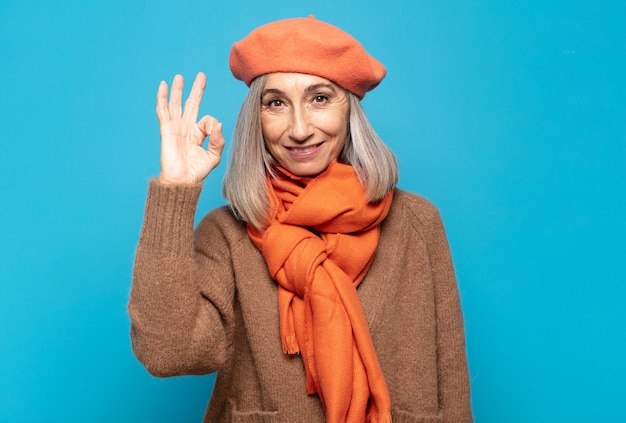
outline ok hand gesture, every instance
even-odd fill
[[[182,103],[182,95],[184,83],[182,75],[176,75],[172,83],[169,104],[168,103],[168,85],[162,81],[158,88],[156,113],[160,124],[161,146],[161,172],[158,180],[167,184],[194,184],[200,182],[219,164],[225,141],[222,132],[222,124],[212,116],[206,115],[197,121],[201,101],[206,83],[206,77],[203,73],[199,73],[194,82],[190,93],[183,110]],[[210,139],[206,150],[202,146],[207,135]]]

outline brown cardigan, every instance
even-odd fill
[[[324,414],[318,397],[306,395],[304,368],[300,357],[283,355],[280,342],[276,284],[268,274],[264,259],[249,239],[245,227],[226,207],[218,208],[207,215],[193,233],[195,209],[201,186],[168,187],[151,180],[144,223],[137,252],[129,308],[133,349],[137,357],[152,374],[160,377],[188,374],[205,374],[218,371],[218,378],[203,422],[324,422]],[[394,423],[413,422],[471,422],[470,394],[461,308],[452,263],[442,222],[435,207],[418,196],[396,190],[390,213],[381,226],[381,238],[374,262],[358,290],[392,401]]]

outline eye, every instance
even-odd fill
[[[270,97],[262,102],[262,107],[266,110],[275,113],[281,112],[287,109],[287,105],[285,101],[279,98],[274,97]]]
[[[278,99],[272,99],[266,103],[270,107],[280,107],[284,105],[283,101]]]
[[[328,101],[329,100],[328,96],[324,95],[316,95],[313,99],[314,102],[319,103],[324,103]]]

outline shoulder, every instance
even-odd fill
[[[243,240],[248,240],[246,223],[235,216],[231,209],[226,206],[221,206],[211,211],[201,219],[194,233],[194,239],[197,245],[201,245],[206,243],[210,243],[212,248],[215,248],[221,244],[226,248],[232,248]]]
[[[399,189],[395,189],[392,205],[389,213],[386,219],[382,222],[381,228],[388,236],[391,234],[398,237],[407,236],[410,231],[415,234],[421,239],[426,240],[430,240],[445,232],[444,226],[438,208],[432,203],[422,196]]]
[[[442,219],[438,209],[433,203],[421,196],[397,189],[394,192],[394,196],[391,209],[387,217],[381,224],[381,237],[389,238],[400,244],[416,242],[418,240],[430,246],[434,246],[447,242],[446,233]]]
[[[212,210],[204,216],[199,225],[199,226],[212,225],[218,226],[223,230],[229,232],[233,231],[238,232],[247,230],[245,222],[238,218],[228,206],[222,206]]]
[[[395,219],[402,220],[405,224],[409,224],[419,230],[424,230],[430,228],[434,225],[441,225],[441,219],[439,211],[435,205],[425,198],[419,195],[395,188],[392,206],[389,217]]]

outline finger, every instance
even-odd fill
[[[190,93],[185,105],[183,113],[183,117],[194,121],[196,120],[199,112],[199,109],[203,94],[206,84],[206,78],[205,73],[199,72],[194,82]]]
[[[200,120],[197,125],[200,131],[203,133],[204,137],[209,137],[213,138],[215,134],[215,129],[219,123],[217,119],[209,115],[204,115]],[[202,145],[204,140],[199,140],[197,145]]]
[[[159,85],[157,93],[156,106],[156,113],[158,118],[161,123],[169,119],[169,111],[167,105],[167,101],[168,87],[166,81],[162,81]]]
[[[220,157],[222,153],[225,144],[225,140],[223,136],[222,129],[222,123],[218,122],[213,128],[210,136],[210,140],[207,148],[210,153],[214,153],[216,157]]]
[[[177,74],[174,78],[172,84],[170,96],[169,107],[170,118],[179,117],[182,115],[182,95],[184,84],[184,80],[181,74]]]

